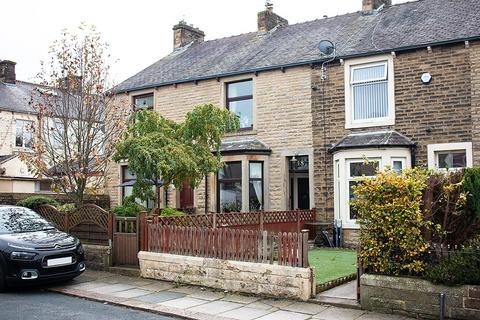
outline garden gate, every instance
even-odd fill
[[[138,265],[138,260],[139,242],[140,238],[138,233],[140,231],[138,227],[140,222],[139,217],[128,217],[114,216],[113,231],[113,263],[116,265],[125,265],[134,266]]]

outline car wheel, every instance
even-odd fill
[[[5,292],[7,289],[7,285],[6,285],[4,273],[2,268],[0,265],[0,292]]]

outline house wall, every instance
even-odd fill
[[[469,142],[473,140],[474,165],[480,165],[480,110],[480,42],[473,42],[467,49],[464,43],[448,46],[436,47],[430,52],[425,49],[403,52],[397,52],[394,58],[395,114],[395,124],[390,126],[355,129],[345,129],[345,107],[344,68],[339,62],[328,66],[328,79],[322,84],[320,68],[316,68],[312,74],[312,85],[317,89],[312,91],[313,134],[315,161],[315,195],[319,216],[329,219],[334,219],[334,206],[333,155],[327,152],[329,148],[347,134],[357,131],[377,131],[383,129],[393,129],[405,135],[418,144],[415,156],[417,165],[427,165],[427,145],[437,143]],[[431,84],[423,85],[419,76],[428,71],[433,77]],[[349,230],[344,233],[347,242],[353,243],[357,235],[355,231]]]
[[[285,210],[288,202],[286,189],[287,185],[286,156],[292,156],[296,151],[313,154],[312,120],[311,109],[311,67],[305,66],[288,69],[283,74],[280,70],[261,72],[256,76],[252,74],[247,75],[200,81],[196,84],[192,82],[182,84],[160,87],[156,89],[131,92],[127,95],[122,93],[122,99],[128,99],[131,105],[132,97],[139,94],[154,92],[155,110],[164,116],[176,121],[182,121],[188,111],[192,110],[196,104],[210,103],[221,106],[225,106],[225,94],[226,82],[253,78],[254,114],[254,129],[250,131],[244,131],[228,136],[249,137],[255,137],[268,145],[272,152],[269,158],[269,165],[264,167],[269,178],[269,186],[265,185],[265,190],[269,190],[268,198],[269,210]],[[118,184],[120,177],[117,166],[112,165],[109,171],[109,178],[108,188],[112,201],[112,206],[120,202]],[[205,209],[205,182],[203,181],[195,191],[195,200],[198,211],[202,213]],[[209,190],[209,199],[207,209],[211,211],[215,210],[215,177],[211,175],[208,182]],[[178,197],[172,193],[171,200],[175,201]],[[315,206],[315,202],[311,200],[311,207]],[[311,190],[313,194],[313,182]]]
[[[25,148],[20,148],[15,146],[16,122],[17,119],[27,120],[35,122],[37,121],[37,117],[34,115],[21,113],[17,113],[9,111],[5,111],[1,110],[0,113],[0,155],[8,155],[17,152],[25,151]]]

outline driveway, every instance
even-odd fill
[[[169,320],[178,319],[126,308],[82,299],[36,289],[23,289],[5,293],[0,293],[0,304],[1,308],[0,315],[0,320],[71,320],[132,320],[136,319],[149,320]]]

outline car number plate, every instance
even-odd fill
[[[47,266],[57,266],[71,264],[72,262],[72,257],[61,257],[63,258],[59,258],[51,259],[47,260]]]

